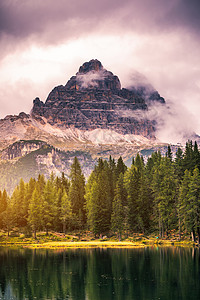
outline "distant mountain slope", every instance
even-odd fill
[[[13,189],[19,182],[20,178],[23,178],[27,182],[31,177],[36,178],[39,174],[43,174],[47,177],[49,177],[52,171],[56,175],[60,176],[63,171],[65,175],[69,175],[71,163],[76,155],[84,171],[85,176],[88,176],[94,167],[96,160],[91,157],[90,153],[86,152],[78,151],[68,151],[64,152],[53,147],[44,142],[31,140],[32,141],[19,140],[21,141],[16,142],[0,152],[0,190],[5,188],[10,194]]]
[[[96,133],[98,138],[101,134],[100,144],[105,144],[115,136],[116,142],[122,141],[135,144],[135,140],[139,140],[138,136],[147,138],[148,140],[155,139],[156,120],[148,120],[148,114],[144,113],[148,111],[148,105],[161,104],[166,105],[164,99],[153,89],[147,93],[145,87],[126,89],[122,88],[118,77],[106,70],[98,60],[92,60],[89,62],[85,63],[79,68],[79,72],[69,80],[65,86],[59,86],[54,88],[50,93],[45,103],[36,98],[33,102],[33,107],[30,114],[20,113],[19,116],[8,116],[0,121],[0,150],[20,139],[39,139],[64,149],[76,147],[82,143],[93,143]]]
[[[110,155],[117,159],[121,155],[125,161],[131,159],[133,155],[142,149],[150,148],[161,143],[156,138],[156,129],[157,119],[148,119],[148,111],[149,107],[160,105],[165,106],[165,100],[152,88],[145,86],[133,87],[128,89],[122,88],[119,78],[111,72],[106,70],[98,60],[92,60],[83,64],[77,73],[69,79],[65,86],[60,85],[52,90],[44,103],[37,97],[33,102],[33,107],[29,115],[23,112],[16,116],[9,115],[0,121],[0,171],[2,175],[0,182],[0,189],[7,188],[9,192],[19,182],[20,176],[27,180],[32,176],[36,178],[39,173],[44,173],[47,177],[51,171],[57,174],[69,174],[70,165],[74,156],[78,157],[86,177],[90,172],[99,156],[107,159]]]

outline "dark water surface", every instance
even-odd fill
[[[60,299],[93,300],[110,300],[114,299],[127,300],[155,300],[200,299],[200,253],[198,249],[168,248],[123,249],[71,249],[55,251],[47,250],[15,250],[7,248],[0,248],[0,299],[40,299]]]

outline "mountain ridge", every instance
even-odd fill
[[[142,149],[147,149],[162,144],[156,137],[156,119],[148,119],[148,110],[150,106],[165,105],[165,101],[155,89],[143,86],[133,87],[128,89],[122,88],[118,77],[104,68],[100,61],[95,59],[83,64],[75,75],[70,78],[65,85],[59,85],[50,92],[44,103],[38,97],[34,99],[32,108],[29,114],[22,112],[18,115],[9,115],[0,120],[0,171],[5,173],[0,183],[0,190],[8,185],[7,189],[11,191],[14,183],[16,185],[21,177],[28,181],[30,176],[36,177],[40,171],[48,177],[53,170],[57,175],[63,172],[68,175],[73,156],[77,156],[81,163],[86,178],[99,157],[106,159],[111,156],[116,159],[122,156],[125,161],[129,161],[138,152]],[[26,171],[28,167],[30,172]]]
[[[61,85],[54,88],[49,94],[45,102],[42,102],[38,97],[33,100],[33,106],[29,115],[23,112],[16,116],[8,116],[0,120],[0,150],[21,139],[38,139],[50,142],[53,146],[62,148],[62,149],[80,148],[78,144],[98,144],[95,140],[95,134],[97,134],[97,139],[101,145],[116,143],[131,143],[133,147],[139,143],[152,144],[156,139],[155,133],[156,129],[156,120],[148,120],[148,107],[149,103],[165,105],[165,101],[156,90],[147,91],[144,87],[128,89],[122,88],[119,78],[111,72],[106,70],[96,58],[79,67],[78,72],[68,80],[65,86]],[[137,112],[142,113],[143,117],[138,117]],[[105,137],[105,139],[99,138],[100,136]]]
[[[56,125],[58,127],[74,127],[83,130],[91,130],[99,128],[106,129],[110,129],[122,134],[131,134],[140,135],[151,138],[155,136],[155,120],[149,120],[146,118],[139,120],[133,116],[125,117],[121,111],[134,111],[141,110],[145,111],[149,108],[145,102],[145,98],[135,90],[121,89],[121,84],[119,78],[111,72],[106,70],[98,60],[93,60],[83,64],[79,69],[75,76],[72,76],[65,86],[61,85],[54,88],[49,94],[44,104],[38,97],[34,100],[31,112],[31,116],[35,119],[42,122],[43,116],[50,125]],[[149,97],[149,101],[155,101],[161,104],[165,103],[164,99],[155,90],[150,94],[157,96],[154,98]]]

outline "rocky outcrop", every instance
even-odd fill
[[[5,149],[0,152],[0,159],[3,160],[12,160],[26,155],[34,151],[40,149],[43,145],[47,144],[45,142],[37,140],[33,141],[19,140],[21,141],[16,142],[11,145],[10,145]]]
[[[0,121],[0,150],[6,149],[1,155],[0,159],[4,160],[8,160],[19,157],[22,155],[28,155],[30,149],[21,144],[13,148],[9,148],[8,146],[20,140],[41,140],[55,147],[65,151],[89,151],[95,157],[105,157],[108,153],[117,158],[121,154],[125,159],[143,147],[149,146],[156,142],[155,138],[156,120],[148,119],[148,110],[150,105],[165,104],[164,100],[152,87],[146,86],[127,88],[129,89],[122,88],[118,77],[111,72],[106,70],[98,60],[92,60],[85,63],[80,67],[78,72],[67,82],[65,86],[57,86],[50,93],[44,104],[38,97],[33,102],[33,108],[30,114],[21,113],[17,116],[8,115]]]
[[[36,98],[33,103],[33,108],[31,112],[32,118],[42,123],[44,118],[50,125],[62,128],[77,128],[81,130],[93,130],[99,128],[112,130],[121,134],[128,134],[141,135],[152,139],[155,135],[156,120],[150,120],[146,117],[138,119],[135,114],[138,110],[144,111],[148,111],[147,95],[136,89],[121,89],[121,85],[118,77],[111,72],[106,70],[98,60],[92,60],[85,63],[80,67],[78,72],[67,82],[65,86],[57,86],[51,91],[45,103]],[[161,103],[165,103],[163,98],[155,91],[151,91],[148,95],[148,102],[155,101]]]
[[[37,178],[39,174],[44,174],[45,178],[49,178],[52,172],[56,175],[61,176],[62,172],[68,177],[70,173],[70,168],[72,163],[75,156],[77,157],[80,163],[85,176],[88,177],[94,167],[96,160],[91,157],[90,153],[81,151],[62,151],[44,142],[40,141],[26,141],[23,140],[16,142],[5,149],[0,153],[0,190],[6,189],[6,190],[10,195],[12,193],[14,188],[19,184],[20,178],[23,178],[26,183],[32,178]]]

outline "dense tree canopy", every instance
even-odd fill
[[[35,238],[38,230],[44,230],[48,233],[51,230],[66,232],[75,229],[89,229],[96,235],[101,236],[110,232],[116,233],[120,239],[123,233],[142,232],[155,232],[162,237],[172,230],[178,230],[180,237],[186,232],[191,235],[192,239],[200,241],[200,153],[196,142],[188,141],[184,151],[179,147],[174,158],[170,146],[168,146],[166,155],[162,156],[159,151],[152,153],[145,164],[142,156],[138,154],[133,158],[131,167],[127,168],[121,156],[116,162],[111,156],[108,160],[99,159],[97,164],[87,180],[86,185],[84,176],[77,158],[72,162],[69,180],[63,173],[61,177],[57,177],[52,173],[49,179],[45,179],[43,175],[39,175],[37,179],[31,178],[27,184],[22,179],[9,198],[6,191],[0,192],[0,228],[5,230],[9,233],[13,228],[25,228],[27,232],[33,231]]]

